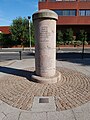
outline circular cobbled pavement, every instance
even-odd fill
[[[30,109],[32,106],[33,101],[35,96],[54,96],[55,100],[56,107],[58,111],[62,110],[66,110],[75,107],[80,106],[85,103],[89,101],[90,101],[90,77],[87,76],[79,72],[65,68],[57,68],[57,70],[61,72],[61,80],[56,83],[52,84],[44,84],[36,83],[30,80],[30,75],[34,70],[34,68],[29,68],[21,71],[19,70],[14,72],[13,75],[8,75],[4,77],[0,78],[0,99],[5,102],[14,107],[19,108],[25,110],[30,110]]]

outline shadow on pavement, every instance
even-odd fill
[[[0,72],[13,75],[21,77],[24,77],[28,80],[33,82],[37,82],[34,80],[32,80],[32,75],[36,73],[35,72],[26,70],[18,69],[8,67],[4,67],[0,66]]]
[[[69,52],[71,53],[67,52],[69,53],[57,53],[56,55],[56,59],[59,61],[66,61],[79,64],[86,65],[90,65],[90,59],[89,61],[90,57],[90,53],[84,53],[83,60],[82,58],[82,54],[80,53],[73,53]]]

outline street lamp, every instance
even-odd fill
[[[32,17],[28,16],[29,24],[29,35],[30,45],[29,43],[30,50],[31,52],[31,31],[30,20],[30,18]]]
[[[86,32],[84,30],[84,34],[83,43],[82,54],[82,60],[84,57],[84,46],[86,38]]]

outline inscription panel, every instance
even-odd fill
[[[49,38],[51,35],[49,31],[48,26],[45,25],[45,26],[40,27],[40,42],[49,42]]]

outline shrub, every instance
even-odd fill
[[[83,44],[88,45],[88,42],[86,41],[83,42],[85,43]]]
[[[63,41],[63,34],[60,29],[59,31],[58,29],[57,34],[57,44],[61,44],[59,43]]]
[[[75,43],[74,39],[72,42],[71,40],[71,45],[74,45]]]
[[[70,27],[70,29],[66,29],[66,32],[65,30],[63,38],[66,44],[69,44],[69,41],[73,41],[74,39],[73,35],[73,31]]]
[[[77,47],[78,46],[82,45],[82,41],[78,40],[76,42]]]

